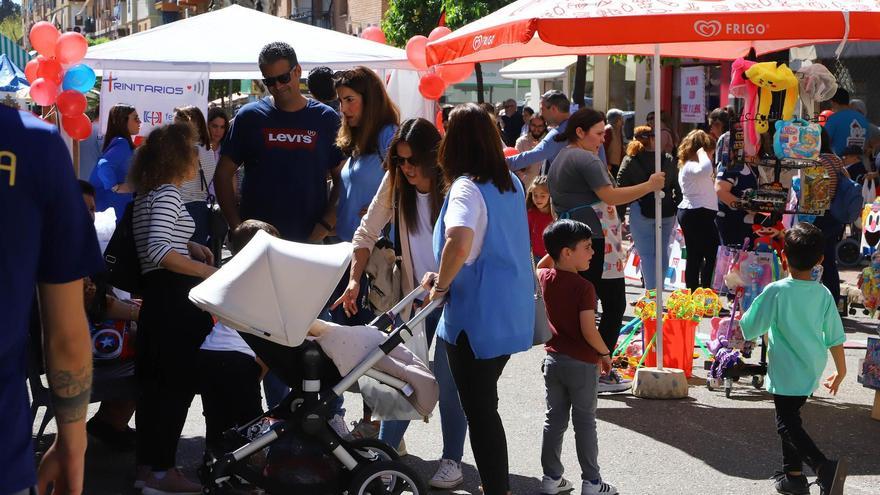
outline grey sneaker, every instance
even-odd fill
[[[621,378],[616,369],[612,369],[609,374],[600,376],[598,387],[598,393],[613,393],[626,391],[631,388],[632,384],[631,380]]]
[[[776,481],[774,485],[777,492],[783,495],[809,495],[810,493],[808,481],[806,476],[802,474],[798,476],[793,476],[781,471],[777,471],[772,478]]]
[[[612,485],[600,480],[596,485],[586,480],[582,482],[582,495],[618,495],[618,490]]]
[[[344,417],[336,413],[328,422],[331,427],[337,434],[340,438],[350,440],[352,437],[351,433],[346,425]]]
[[[429,485],[434,488],[445,489],[452,489],[463,483],[463,475],[460,463],[450,459],[441,459],[437,471],[429,481]]]
[[[547,476],[543,476],[542,483],[541,493],[545,495],[556,495],[562,493],[573,491],[574,486],[571,482],[563,477],[557,479]]]

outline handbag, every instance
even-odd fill
[[[127,205],[120,221],[117,225],[104,253],[108,283],[114,287],[132,293],[138,293],[142,285],[142,277],[141,268],[133,231],[133,214],[134,200]]]
[[[542,345],[549,341],[553,336],[548,319],[541,286],[537,274],[537,270],[533,254],[530,250],[532,271],[535,282],[535,290],[534,294],[535,302],[535,318],[533,339],[532,346]]]
[[[400,241],[400,229],[398,228],[395,234],[393,243],[389,239],[388,230],[376,244],[371,251],[365,271],[368,281],[367,302],[376,314],[388,312],[402,297],[401,270],[400,264],[402,259]],[[395,226],[399,225],[397,208],[394,207],[394,222]]]
[[[229,229],[227,222],[218,203],[214,195],[210,193],[210,186],[207,181],[200,161],[199,163],[199,173],[203,189],[206,191],[206,200],[208,212],[207,224],[208,232],[208,246],[213,253],[216,267],[220,267],[222,263],[222,247]]]

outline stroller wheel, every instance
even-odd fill
[[[752,378],[752,383],[755,388],[760,390],[763,386],[764,382],[764,377],[761,375],[754,375]]]
[[[838,264],[845,267],[853,267],[858,265],[861,260],[862,255],[861,255],[859,242],[851,238],[846,238],[839,242],[836,247],[836,256]]]
[[[415,471],[408,466],[398,461],[378,461],[365,463],[355,470],[346,495],[398,495],[405,492],[409,492],[413,495],[427,495],[427,489],[424,483]]]
[[[381,440],[369,438],[351,440],[348,444],[351,448],[359,451],[363,456],[369,460],[390,461],[396,461],[400,458],[396,450]]]

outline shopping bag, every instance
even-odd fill
[[[641,267],[640,257],[636,249],[634,247],[630,249],[624,270],[624,274],[626,281],[635,284],[642,284]]]

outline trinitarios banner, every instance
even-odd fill
[[[154,128],[173,122],[173,108],[189,105],[198,106],[207,115],[209,73],[205,72],[169,72],[105,70],[101,85],[100,115],[101,129],[101,136],[105,135],[110,111],[115,104],[126,104],[134,106],[142,123],[139,136],[146,137]]]

